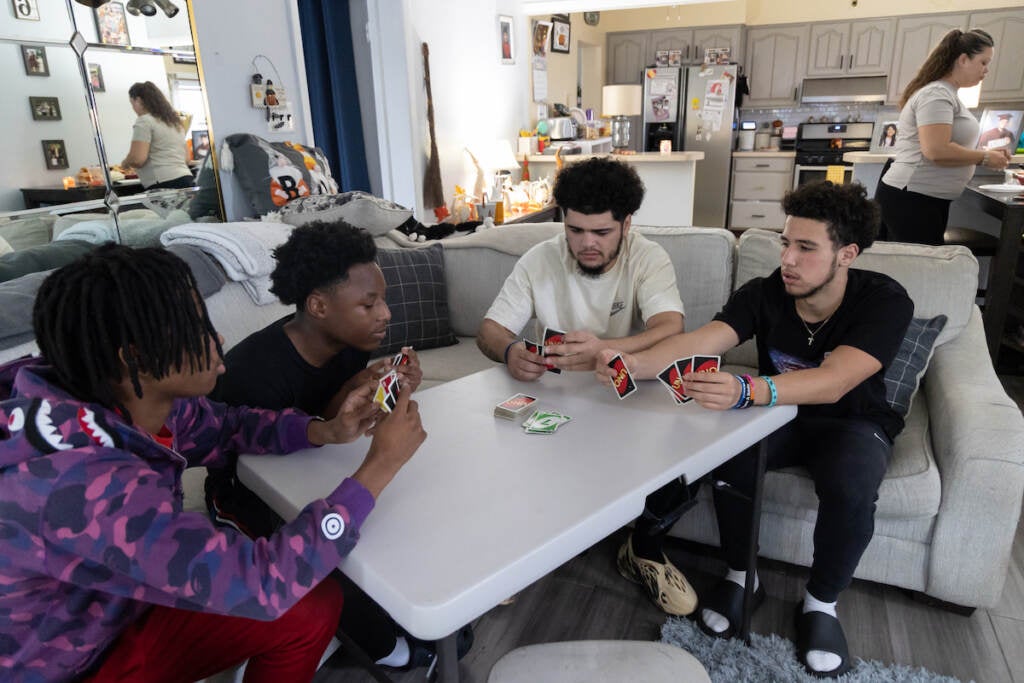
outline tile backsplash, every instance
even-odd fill
[[[859,121],[869,122],[898,119],[899,113],[898,108],[876,104],[824,104],[820,105],[802,105],[790,107],[760,108],[740,108],[739,113],[739,121],[756,121],[759,129],[775,120],[782,120],[784,125],[791,126],[807,122],[813,117],[814,122],[836,122]]]

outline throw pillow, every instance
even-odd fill
[[[230,160],[224,159],[224,169],[230,169],[238,180],[244,195],[257,215],[263,214],[285,205],[289,201],[310,195],[309,176],[301,153],[287,148],[276,148],[260,137],[249,134],[233,134],[225,138],[226,148],[229,152]]]
[[[887,400],[892,408],[904,416],[908,413],[920,381],[934,350],[934,343],[947,322],[947,316],[940,315],[930,319],[915,318],[911,321],[896,357],[884,374]]]
[[[320,220],[328,222],[343,220],[352,225],[366,230],[374,236],[382,235],[404,224],[412,217],[413,211],[382,198],[360,191],[351,191],[332,195],[311,196],[289,202],[277,212],[278,220],[297,227],[311,221]]]
[[[383,355],[394,353],[404,346],[411,346],[416,350],[447,346],[457,343],[449,321],[446,284],[444,270],[444,254],[442,245],[433,245],[427,249],[378,250],[377,260],[387,284],[386,297],[392,316],[387,328],[387,334],[376,354]]]

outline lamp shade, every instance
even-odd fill
[[[642,85],[605,85],[602,91],[602,116],[636,116],[641,114]]]
[[[510,142],[504,139],[486,141],[470,145],[470,151],[478,161],[483,170],[492,173],[497,171],[518,169],[519,165],[517,161]]]
[[[968,108],[975,108],[979,106],[980,98],[981,82],[980,82],[974,86],[967,88],[958,88],[958,96],[962,103]]]

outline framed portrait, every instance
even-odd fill
[[[124,4],[120,2],[109,2],[94,9],[98,36],[100,44],[131,46],[127,24]]]
[[[551,36],[551,51],[561,53],[570,53],[570,25],[568,22],[556,21],[552,21]]]
[[[29,96],[29,102],[33,120],[42,121],[58,121],[62,119],[58,97],[35,97]]]
[[[515,64],[514,46],[513,17],[506,15],[498,15],[499,46],[500,60],[502,64]]]
[[[682,50],[677,49],[673,49],[668,51],[668,58],[667,65],[671,67],[678,67],[682,66]]]
[[[655,54],[655,67],[665,67],[669,66],[669,50],[657,50]]]
[[[191,135],[192,143],[193,158],[196,160],[204,159],[209,153],[210,149],[210,143],[208,130],[202,129],[200,130],[193,130]]]
[[[894,153],[898,130],[898,120],[883,120],[875,123],[871,148],[870,151],[874,153]]]
[[[103,78],[101,66],[99,64],[89,63],[88,68],[90,83],[93,92],[105,92],[105,83]]]
[[[541,21],[533,21],[533,38],[532,42],[533,48],[533,55],[543,57],[547,55],[550,34],[552,25],[551,22]]]
[[[46,77],[50,75],[45,47],[41,45],[20,45],[26,75]]]
[[[45,164],[47,169],[52,170],[67,169],[69,166],[64,140],[42,140]]]
[[[40,21],[38,4],[38,0],[12,0],[14,15],[16,19]]]
[[[980,119],[980,135],[976,149],[988,150],[1005,149],[1012,155],[1016,148],[1017,141],[1021,134],[1022,122],[1024,122],[1024,111],[1005,109],[985,109]]]

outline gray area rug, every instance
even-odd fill
[[[713,683],[737,683],[741,682],[762,683],[820,683],[821,679],[810,676],[797,661],[793,642],[773,634],[766,636],[753,633],[750,648],[738,639],[724,640],[708,636],[699,630],[693,621],[669,617],[662,629],[661,641],[677,646],[689,652],[704,665]],[[866,661],[853,656],[855,666],[849,673],[835,680],[841,683],[960,683],[958,679],[933,673],[925,669],[898,665],[886,665],[873,660]]]

